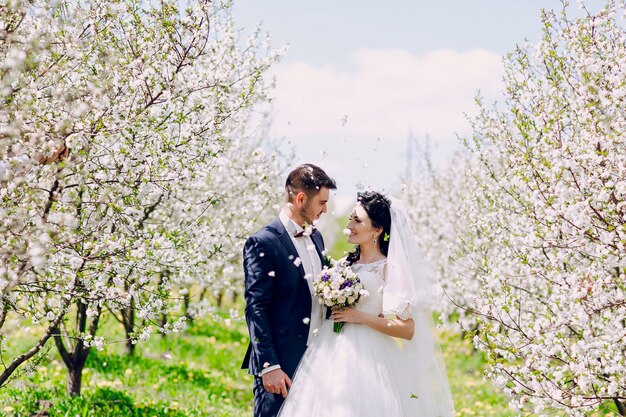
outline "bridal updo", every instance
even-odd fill
[[[376,228],[381,227],[383,229],[379,239],[377,239],[377,243],[381,252],[387,257],[389,246],[389,241],[391,225],[391,212],[390,214],[391,201],[381,193],[370,191],[357,193],[357,201],[367,213],[372,222],[372,226]],[[358,244],[354,250],[348,254],[346,260],[351,264],[360,259],[360,247]]]

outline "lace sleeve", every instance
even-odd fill
[[[406,293],[400,293],[402,294],[388,292],[386,286],[383,289],[384,310],[382,314],[383,317],[391,319],[398,318],[403,320],[413,319],[413,304],[410,300],[410,294]],[[382,273],[383,281],[387,284],[388,267],[388,263],[384,262]]]
[[[383,289],[383,316],[387,318],[394,318],[396,317],[402,320],[406,320],[414,318],[415,304],[414,300],[412,300],[410,294],[406,293],[390,293],[385,286]]]
[[[407,304],[405,308],[394,309],[392,310],[387,310],[382,313],[385,318],[397,318],[404,321],[411,319],[413,319],[413,310],[410,305]]]

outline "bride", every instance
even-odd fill
[[[351,214],[349,226],[349,242],[356,245],[355,250],[347,256],[346,260],[368,290],[369,296],[361,299],[354,307],[332,311],[332,320],[326,321],[319,330],[315,341],[307,350],[296,372],[292,386],[279,413],[279,417],[452,417],[454,412],[444,366],[432,334],[432,318],[428,305],[434,295],[427,279],[420,266],[416,243],[406,214],[398,200],[391,201],[380,193],[367,192],[358,194],[358,202]],[[333,321],[346,323],[341,333],[333,333]]]

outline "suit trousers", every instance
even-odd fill
[[[254,379],[253,389],[254,397],[254,417],[276,417],[281,407],[284,400],[281,394],[274,394],[267,392],[263,386],[262,378],[255,376]]]

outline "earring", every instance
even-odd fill
[[[373,241],[374,244],[376,244],[376,238],[374,238]]]

